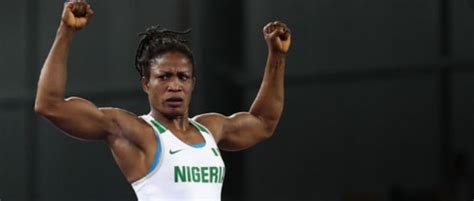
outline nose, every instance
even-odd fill
[[[176,79],[172,79],[169,83],[168,87],[168,91],[173,92],[178,92],[182,91],[182,86],[179,80],[175,78]]]

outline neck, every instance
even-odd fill
[[[177,116],[168,116],[154,110],[152,110],[149,114],[155,119],[166,126],[166,127],[174,130],[185,131],[189,128],[189,122],[187,113]]]

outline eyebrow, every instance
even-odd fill
[[[158,72],[175,72],[170,70],[165,70],[159,69]],[[178,73],[183,72],[192,72],[192,70],[179,70],[177,71]]]
[[[174,71],[164,70],[158,70],[157,73],[160,74],[170,74],[174,73]],[[192,70],[185,70],[181,71],[177,71],[176,74],[191,74],[192,72]]]

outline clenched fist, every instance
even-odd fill
[[[291,44],[291,33],[289,29],[286,24],[283,23],[278,21],[274,21],[276,22],[271,22],[266,25],[263,29],[263,32],[266,43],[270,52],[275,53],[286,54],[288,51]]]
[[[67,26],[75,30],[79,30],[83,28],[89,23],[92,16],[93,16],[93,12],[90,5],[84,0],[73,0],[66,2],[64,5],[62,16],[62,22]]]

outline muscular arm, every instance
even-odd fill
[[[113,117],[119,111],[111,109],[99,109],[90,102],[84,99],[73,97],[65,99],[65,92],[67,76],[67,62],[69,51],[71,41],[76,31],[86,26],[93,12],[88,5],[82,1],[73,3],[69,2],[65,3],[62,20],[57,32],[54,42],[42,69],[38,83],[37,94],[35,104],[35,111],[49,120],[55,125],[70,135],[76,138],[93,140],[96,139],[103,139],[109,133],[117,133],[119,128],[114,122]],[[86,15],[81,17],[76,17],[72,10],[76,9],[86,11]]]
[[[211,128],[216,137],[220,148],[227,150],[239,150],[247,148],[259,142],[272,136],[280,118],[283,109],[284,95],[284,80],[285,62],[286,54],[289,48],[291,39],[290,32],[284,23],[276,22],[268,24],[263,30],[269,51],[263,79],[258,93],[249,111],[237,113],[229,117],[227,117],[217,114],[206,114],[196,117],[196,121],[202,121],[202,123]]]

